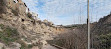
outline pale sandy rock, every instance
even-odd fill
[[[21,44],[14,42],[11,44],[9,45],[11,46],[4,46],[5,49],[20,49],[21,45]]]
[[[43,22],[48,23],[48,20],[44,19],[46,20],[43,20]]]
[[[41,40],[40,42],[44,43],[43,44],[43,46],[47,44],[46,40]]]
[[[27,24],[31,24],[30,21],[24,21],[24,24],[29,25]]]
[[[3,31],[1,28],[0,26],[0,31]]]
[[[38,46],[34,46],[34,47],[31,48],[33,49],[39,49]]]
[[[4,45],[3,43],[0,43],[0,49],[1,49],[5,46]]]
[[[25,41],[23,38],[21,38],[22,42],[23,42],[28,45],[31,45],[33,43]]]
[[[19,43],[13,42],[9,48],[12,49],[20,49],[21,45]]]

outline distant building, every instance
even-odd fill
[[[16,3],[23,3],[22,0],[12,0]]]
[[[14,0],[15,3],[18,3],[18,0]]]

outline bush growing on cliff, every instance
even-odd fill
[[[32,15],[33,14],[28,13],[27,12],[27,15],[30,19]]]
[[[35,20],[32,18],[32,14],[31,13],[27,13],[27,15],[30,19]]]

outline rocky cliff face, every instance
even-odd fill
[[[106,16],[105,16],[98,21],[94,26],[94,28],[93,26],[91,31],[94,33],[99,34],[97,35],[103,34],[107,34],[111,32],[110,28],[111,30],[111,14],[110,14]]]
[[[30,13],[26,13],[26,8],[27,8],[25,4],[22,2],[15,3],[14,0],[0,0],[0,24],[2,24],[6,26],[8,26],[12,28],[16,28],[19,33],[20,37],[20,40],[26,44],[29,45],[41,45],[37,43],[42,43],[42,45],[43,45],[47,44],[46,40],[52,40],[54,36],[55,36],[60,33],[64,31],[64,28],[60,27],[58,27],[54,26],[51,22],[46,21],[36,20],[31,17],[33,15],[27,15]]]

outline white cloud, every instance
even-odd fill
[[[37,13],[38,12],[38,8],[35,7],[38,5],[38,0],[23,0],[21,1],[25,2],[30,10]]]
[[[77,20],[81,18],[77,17],[80,16],[80,10],[81,12],[82,17],[83,15],[82,19],[84,22],[85,24],[86,20],[87,15],[86,17],[87,13],[86,15],[87,9],[87,0],[23,0],[28,6],[31,10],[32,11],[38,13],[40,18],[43,19],[48,18],[45,16],[48,16],[49,20],[55,23],[56,24],[62,24],[60,23],[65,24],[70,24],[75,23],[73,21],[75,20],[76,23],[80,22]],[[97,12],[98,10],[98,19],[103,16],[109,14],[107,13],[111,11],[111,4],[110,0],[90,0],[90,16],[92,13],[92,17],[95,18],[96,18]],[[44,5],[40,5],[39,1],[40,2],[44,3],[42,4]],[[42,13],[39,12],[43,11],[42,12]],[[80,9],[81,6],[81,11]],[[93,20],[95,20],[94,18]],[[76,18],[73,18],[74,17]]]

